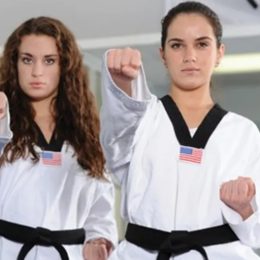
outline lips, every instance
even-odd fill
[[[180,71],[187,72],[197,72],[200,70],[198,68],[188,67],[190,68],[185,68]]]
[[[30,82],[31,85],[43,85],[45,83],[41,82]]]
[[[30,85],[34,88],[39,88],[43,86],[44,85],[46,84],[42,82],[30,82]]]

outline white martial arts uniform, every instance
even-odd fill
[[[100,238],[105,238],[115,244],[117,240],[117,233],[113,214],[114,192],[112,183],[109,181],[104,181],[95,179],[86,175],[85,171],[78,164],[72,147],[65,141],[61,150],[61,158],[56,161],[57,165],[51,165],[48,161],[44,163],[42,159],[34,165],[31,160],[20,159],[11,164],[7,164],[0,169],[0,219],[28,226],[37,227],[42,227],[53,230],[63,230],[84,228],[86,241],[91,239]],[[26,260],[60,260],[61,258],[55,248],[51,247],[35,246],[27,255]],[[22,245],[8,240],[0,236],[0,260],[15,260]],[[64,247],[68,254],[70,260],[78,260],[83,259],[82,254],[83,245],[70,245]],[[41,152],[40,148],[36,147],[37,151]]]
[[[101,113],[101,140],[105,153],[108,167],[121,185],[122,190],[121,211],[123,218],[130,223],[161,230],[169,232],[173,230],[186,230],[190,231],[229,223],[232,229],[238,237],[239,241],[226,244],[204,247],[210,260],[251,260],[260,259],[250,247],[260,247],[260,215],[259,211],[260,159],[260,134],[255,124],[242,116],[229,112],[224,116],[210,137],[203,152],[201,163],[195,163],[184,161],[179,159],[180,144],[177,139],[173,126],[160,100],[149,92],[143,70],[133,84],[132,88],[133,96],[129,97],[114,84],[106,66],[103,66],[103,101]],[[245,221],[241,219],[240,215],[222,203],[219,197],[219,190],[222,183],[238,177],[239,176],[250,176],[256,184],[257,193],[253,205],[256,212]],[[158,253],[145,250],[123,239],[109,260],[155,260]],[[201,255],[196,251],[191,251],[173,258],[180,260],[191,260],[202,259]]]

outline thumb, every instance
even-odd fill
[[[138,68],[131,66],[123,66],[122,71],[125,76],[133,80],[137,78],[140,68]]]
[[[256,192],[256,190],[255,185],[253,181],[250,181],[247,183],[248,187],[248,197],[252,197],[255,196]]]

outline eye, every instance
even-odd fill
[[[50,65],[54,64],[55,63],[55,59],[51,58],[47,58],[44,60],[45,64]]]
[[[182,46],[181,45],[180,43],[173,43],[172,45],[171,43],[171,48],[174,49],[178,49]]]
[[[22,57],[21,59],[24,64],[32,64],[33,60],[32,62],[32,58],[26,57]]]
[[[199,42],[198,45],[199,48],[204,48],[208,47],[209,44],[206,42]]]

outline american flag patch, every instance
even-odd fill
[[[53,152],[47,151],[43,151],[41,154],[42,163],[45,165],[61,165],[61,153],[59,152]]]
[[[183,161],[187,161],[189,162],[196,163],[200,164],[202,159],[203,149],[193,148],[194,147],[181,146],[180,148],[180,152],[179,159]]]

